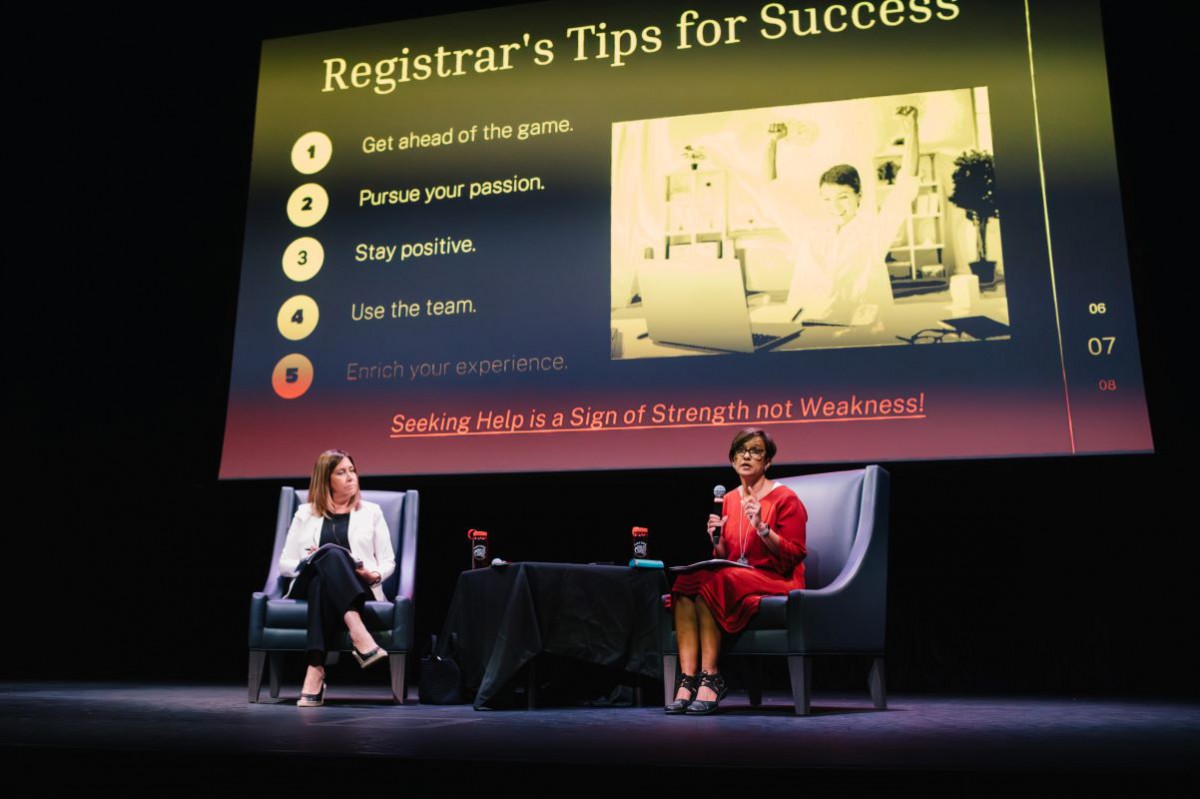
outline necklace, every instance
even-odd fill
[[[329,518],[330,527],[334,540],[334,544],[349,550],[348,530],[349,522],[349,512],[342,514],[334,513],[333,516],[343,516],[346,526],[345,534],[346,542],[343,546],[341,539],[339,527],[339,522],[344,520],[333,518]]]
[[[739,542],[741,552],[737,562],[743,565],[748,565],[748,560],[746,556],[746,534],[744,512],[739,520]]]
[[[746,554],[748,534],[748,526],[744,511],[739,513],[738,532],[740,533],[738,538],[741,552],[737,562],[743,565],[749,565]],[[752,491],[749,495],[754,498],[759,498],[757,491]],[[739,511],[743,510],[739,506]]]

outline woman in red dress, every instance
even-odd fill
[[[665,708],[668,714],[704,715],[715,711],[727,688],[717,669],[722,630],[731,635],[744,629],[758,609],[763,596],[785,595],[791,590],[804,587],[806,509],[792,490],[765,478],[777,449],[765,429],[744,429],[735,436],[729,450],[730,461],[741,482],[737,491],[725,494],[721,518],[711,514],[706,528],[711,540],[719,528],[724,533],[714,540],[713,558],[729,560],[729,566],[720,565],[680,575],[672,588],[675,626],[682,677],[674,703]]]

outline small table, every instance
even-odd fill
[[[439,642],[439,654],[447,655],[452,637],[457,637],[456,657],[467,691],[475,691],[474,709],[487,708],[518,671],[542,652],[575,659],[661,681],[659,630],[661,596],[668,590],[664,571],[615,566],[525,562],[461,572]],[[536,701],[531,693],[530,706]]]

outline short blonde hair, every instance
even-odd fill
[[[357,468],[354,460],[348,452],[338,449],[332,449],[321,453],[314,466],[309,489],[309,501],[314,515],[328,517],[332,506],[331,477],[338,465],[344,460],[349,460],[351,465]],[[356,511],[361,509],[361,490],[357,485],[353,506]]]

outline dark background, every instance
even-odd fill
[[[197,11],[167,19],[76,18],[66,36],[43,48],[31,32],[15,88],[9,198],[20,206],[7,230],[11,432],[15,436],[4,587],[11,640],[3,677],[244,680],[247,601],[267,575],[279,481],[216,481],[227,393],[261,39],[397,19],[401,14],[323,8],[311,13],[282,8]],[[1170,24],[1138,4],[1104,2],[1103,11],[1133,288],[1156,451],[1155,455],[892,463],[892,519],[888,648],[889,684],[895,691],[1105,694],[1196,696],[1196,524],[1187,519],[1181,471],[1191,448],[1181,377],[1195,360],[1182,348],[1191,249],[1187,242],[1191,153],[1180,136],[1184,98]],[[422,506],[416,598],[419,636],[438,629],[466,551],[466,528],[491,529],[498,553],[511,559],[620,560],[627,557],[630,525],[649,526],[654,554],[678,561],[704,556],[700,524],[712,484],[732,481],[726,470],[690,470],[367,479],[367,488],[419,488]],[[816,690],[859,685],[865,664],[830,660],[815,669]],[[438,12],[503,4],[440,3]]]

